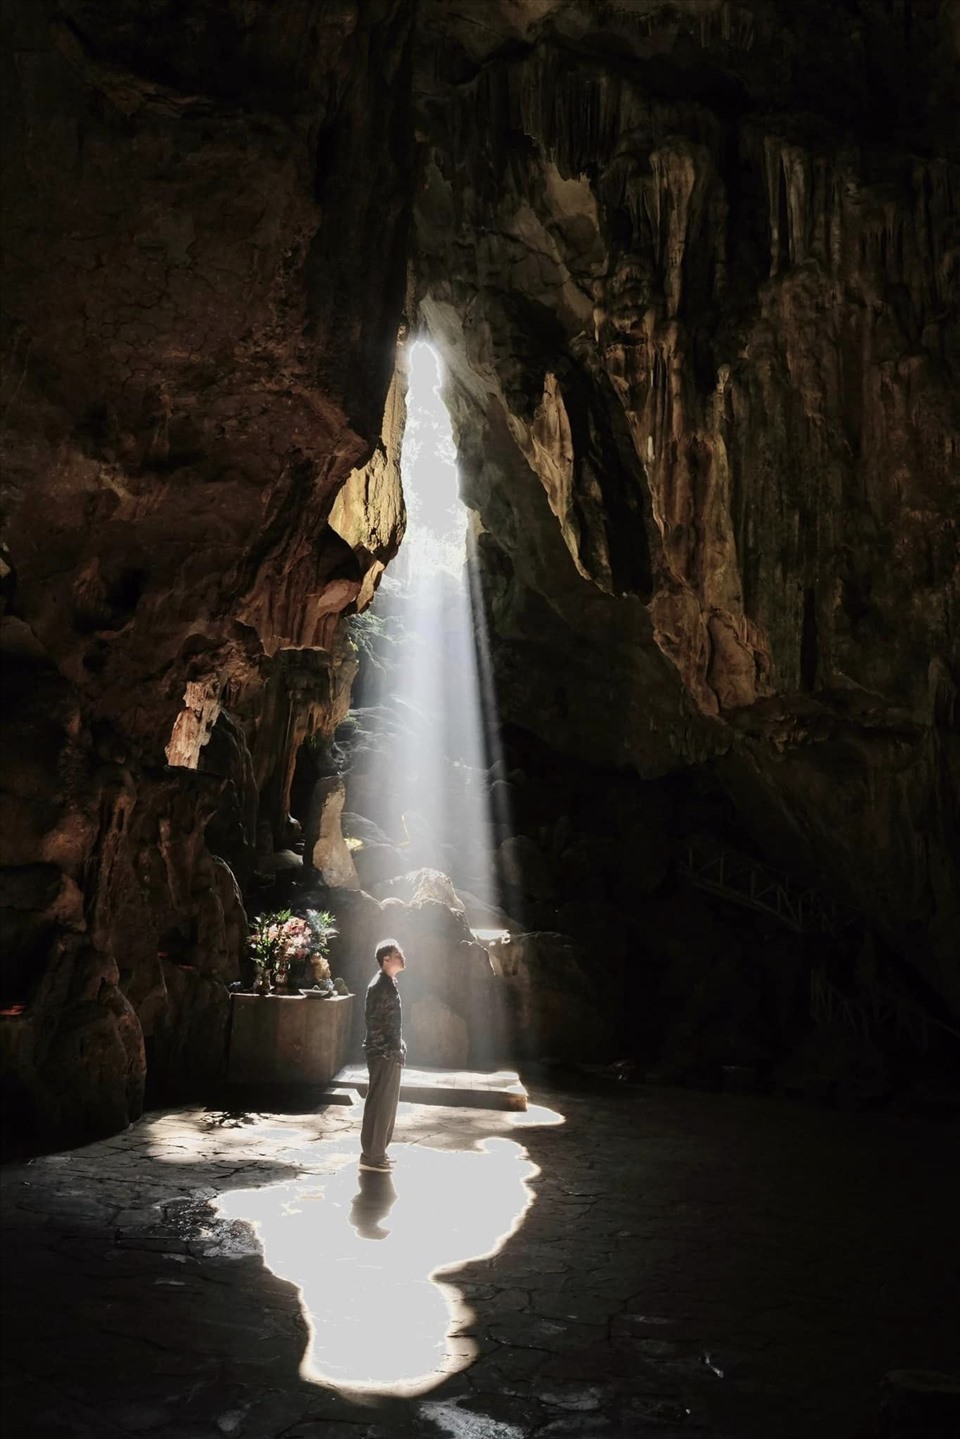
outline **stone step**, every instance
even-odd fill
[[[527,1092],[515,1070],[500,1070],[489,1072],[408,1067],[404,1067],[400,1097],[405,1102],[456,1107],[485,1108],[513,1111],[525,1111],[527,1107]],[[364,1096],[369,1085],[365,1064],[352,1064],[342,1067],[332,1081],[335,1086],[356,1090]]]

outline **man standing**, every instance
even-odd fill
[[[406,1048],[402,1039],[400,998],[395,976],[405,968],[405,958],[396,940],[388,939],[379,944],[376,951],[378,973],[368,986],[365,1004],[366,1033],[363,1045],[367,1061],[369,1080],[362,1121],[360,1171],[389,1172],[392,1165],[385,1155],[392,1138]]]

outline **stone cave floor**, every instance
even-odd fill
[[[357,1174],[359,1109],[335,1104],[301,1113],[189,1108],[154,1112],[114,1139],[3,1166],[4,1433],[14,1436],[338,1439],[427,1436],[431,1439],[518,1439],[596,1435],[608,1439],[868,1439],[879,1432],[879,1386],[886,1370],[955,1368],[960,1347],[956,1221],[960,1210],[960,1148],[952,1125],[913,1118],[829,1111],[745,1095],[719,1095],[586,1081],[559,1088],[533,1084],[527,1114],[400,1105],[391,1176]]]

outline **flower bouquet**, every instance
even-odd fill
[[[264,995],[270,992],[271,987],[296,993],[312,977],[315,985],[330,979],[330,971],[326,956],[329,940],[337,931],[333,916],[324,911],[306,910],[303,916],[285,910],[257,916],[250,927],[249,948],[256,972],[255,989]]]

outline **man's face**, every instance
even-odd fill
[[[384,959],[383,966],[384,969],[391,977],[405,968],[406,961],[402,951],[398,949],[393,949]]]

